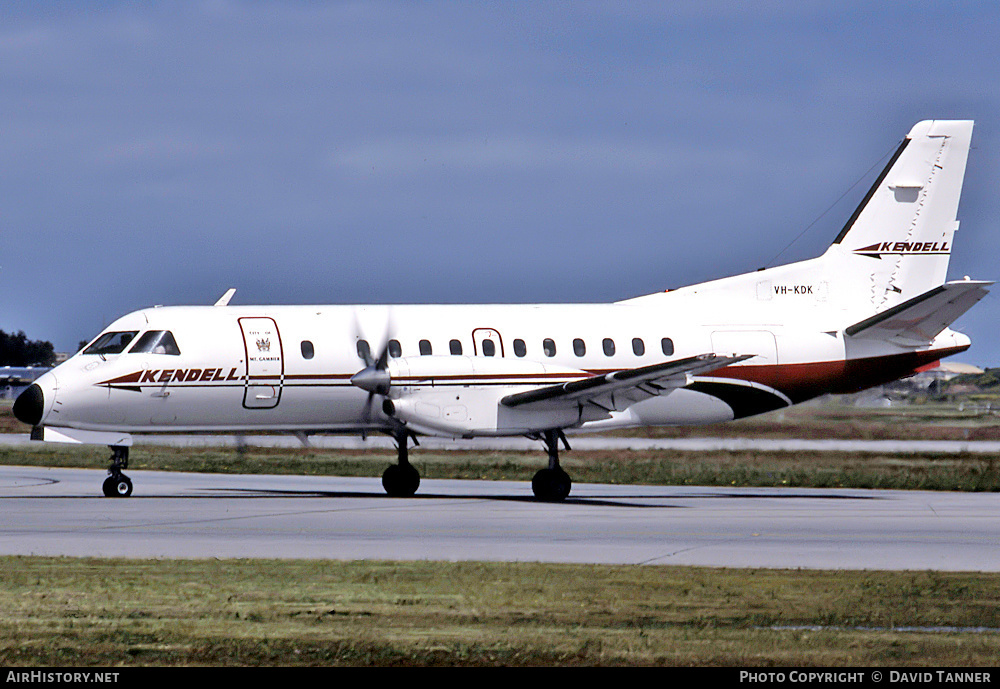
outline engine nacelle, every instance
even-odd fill
[[[579,409],[575,406],[544,411],[504,407],[499,400],[510,394],[539,387],[589,377],[588,373],[578,369],[550,366],[532,361],[485,357],[451,356],[420,356],[393,360],[389,367],[392,383],[390,392],[382,407],[387,415],[405,422],[415,430],[427,434],[457,437],[520,435],[531,432],[577,425],[582,421]]]

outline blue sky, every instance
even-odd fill
[[[818,255],[828,246],[868,186],[858,180],[922,118],[977,120],[950,275],[995,279],[1000,145],[1000,12],[992,2],[773,2],[639,3],[365,2],[15,3],[0,8],[0,324],[69,350],[125,312],[153,304],[212,303],[231,285],[238,290],[233,303],[545,302],[614,300]],[[975,342],[962,361],[1000,366],[1000,343],[993,333],[1000,307],[992,294],[957,323]]]

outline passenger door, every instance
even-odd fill
[[[276,407],[279,403],[283,384],[283,351],[279,332],[275,321],[268,317],[246,317],[238,319],[242,331],[246,356],[246,373],[243,406],[248,409],[268,409]]]

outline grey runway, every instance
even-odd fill
[[[130,470],[137,489],[131,499],[102,498],[103,470],[0,467],[0,554],[79,556],[269,558],[487,560],[789,568],[1000,571],[1000,494],[839,489],[662,487],[577,484],[565,504],[535,502],[527,482],[425,480],[414,499],[385,497],[378,478],[189,474]]]
[[[930,440],[873,440],[738,438],[714,437],[667,438],[626,437],[570,434],[568,439],[573,449],[578,451],[615,450],[649,451],[656,450],[707,451],[820,452],[875,452],[897,454],[933,453],[938,454],[1000,454],[1000,441]],[[135,446],[210,447],[234,447],[241,446],[303,448],[304,442],[294,435],[247,435],[134,435]],[[421,437],[419,450],[489,451],[496,450],[545,452],[541,442],[519,437],[460,439]],[[369,449],[392,450],[396,445],[391,437],[375,435],[363,440],[360,436],[310,435],[304,439],[308,446],[325,449],[365,450]],[[44,443],[30,441],[28,434],[0,434],[0,446],[22,446],[29,449],[43,447]]]

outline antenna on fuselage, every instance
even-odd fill
[[[215,302],[214,306],[227,306],[229,302],[235,293],[237,288],[230,288]]]

